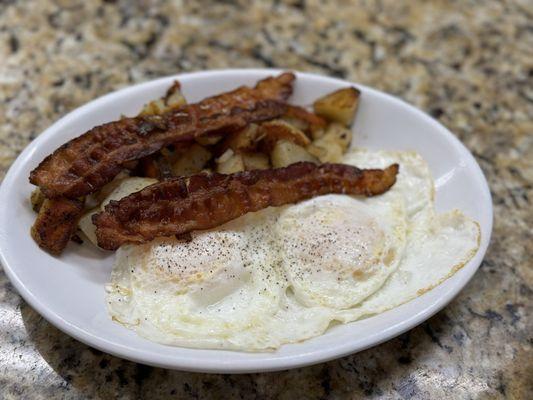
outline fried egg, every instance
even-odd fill
[[[401,164],[396,184],[384,195],[368,198],[339,195],[320,196],[297,204],[251,213],[215,229],[193,233],[190,241],[165,238],[142,245],[128,245],[119,249],[107,292],[108,310],[113,319],[150,340],[175,346],[228,349],[247,351],[268,351],[323,334],[334,323],[346,323],[386,311],[421,295],[451,276],[471,259],[479,246],[480,231],[476,223],[456,209],[439,215],[434,209],[434,185],[428,166],[420,155],[414,152],[355,149],[346,154],[343,162],[363,168],[383,168],[395,162]]]
[[[358,303],[382,286],[387,277],[396,269],[401,259],[405,245],[406,220],[403,201],[401,197],[391,194],[372,202],[365,203],[353,197],[342,195],[330,195],[318,197],[287,208],[281,214],[276,227],[281,253],[281,265],[297,300],[308,306],[324,306],[339,309],[350,307]]]
[[[173,238],[159,239],[147,244],[123,246],[119,249],[108,290],[108,307],[113,319],[135,330],[143,336],[163,343],[190,346],[233,348],[231,337],[237,332],[244,331],[264,317],[273,314],[277,310],[279,296],[283,289],[269,246],[269,211],[248,215],[214,230],[193,233],[191,241],[183,241]]]

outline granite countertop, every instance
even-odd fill
[[[232,67],[276,67],[316,72],[356,81],[394,94],[430,113],[453,131],[475,155],[490,183],[495,209],[493,240],[482,266],[467,287],[448,307],[420,326],[395,339],[361,353],[319,365],[277,373],[242,375],[197,374],[152,368],[109,356],[71,339],[47,323],[20,298],[0,269],[0,398],[162,398],[172,395],[182,399],[205,398],[384,398],[533,399],[532,311],[533,271],[532,202],[533,168],[533,6],[528,0],[490,1],[322,1],[256,1],[249,7],[245,1],[206,2],[126,1],[9,0],[0,2],[0,180],[18,154],[37,135],[64,114],[90,100],[115,89],[161,76],[192,70]]]

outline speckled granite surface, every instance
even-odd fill
[[[247,7],[247,2],[176,2],[152,1],[126,2],[104,1],[0,1],[0,178],[25,145],[60,116],[84,103],[112,90],[163,75],[208,68],[274,66],[329,74],[361,82],[395,94],[425,110],[447,125],[471,149],[490,181],[495,207],[495,225],[492,243],[484,263],[469,285],[448,307],[427,322],[400,337],[372,349],[336,361],[286,372],[234,376],[196,374],[163,370],[124,361],[89,348],[54,329],[21,300],[0,270],[0,398],[215,398],[382,398],[533,399],[533,326],[531,321],[533,281],[532,193],[533,171],[533,4],[527,0],[505,1],[365,1],[339,2],[327,1],[259,2]]]

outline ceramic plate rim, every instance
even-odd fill
[[[466,157],[483,189],[479,196],[483,200],[487,221],[487,234],[482,238],[480,247],[474,257],[461,271],[457,283],[430,304],[418,307],[416,312],[406,311],[407,317],[385,330],[353,342],[341,343],[326,349],[281,357],[272,357],[273,353],[261,353],[263,357],[254,356],[236,361],[231,359],[231,351],[224,352],[229,356],[219,359],[199,362],[195,357],[178,357],[174,354],[168,357],[111,342],[102,337],[90,333],[70,323],[53,310],[49,309],[43,301],[35,296],[19,278],[15,269],[11,268],[12,262],[11,255],[6,251],[8,234],[4,221],[5,210],[0,210],[0,260],[9,279],[19,293],[28,304],[54,326],[74,338],[90,346],[110,354],[133,361],[160,367],[199,372],[242,373],[281,370],[315,364],[348,355],[382,343],[414,327],[429,318],[448,304],[470,280],[480,265],[487,249],[492,231],[493,215],[491,195],[487,182],[480,167],[468,149],[444,126],[419,109],[391,95],[360,84],[316,74],[297,72],[299,76],[315,78],[335,83],[353,84],[364,91],[379,96],[385,100],[395,102],[428,122],[456,148]],[[100,97],[72,111],[54,123],[35,139],[20,153],[7,172],[0,188],[0,204],[7,204],[9,193],[7,188],[15,182],[18,172],[26,163],[31,162],[33,153],[39,145],[48,141],[61,126],[98,106],[99,103],[120,93],[123,94],[151,86],[170,79],[187,79],[193,77],[203,78],[212,75],[226,76],[245,75],[255,76],[279,73],[280,69],[220,69],[192,72],[168,76],[120,89]],[[387,312],[402,309],[408,310],[414,301],[422,299],[425,295]]]

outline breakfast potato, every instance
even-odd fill
[[[168,89],[165,95],[161,98],[150,102],[146,104],[140,112],[139,115],[145,116],[148,115],[156,115],[161,114],[172,109],[177,108],[183,105],[187,104],[186,100],[181,91],[181,87],[179,82],[175,81],[173,85]]]
[[[326,130],[326,133],[307,147],[307,151],[316,157],[322,162],[339,162],[342,160],[342,156],[348,148],[352,139],[352,133],[350,129],[339,123],[331,123]]]
[[[316,140],[324,136],[325,134],[325,129],[321,128],[319,129],[318,129],[311,131],[311,134],[312,140]]]
[[[318,163],[317,158],[308,152],[305,148],[290,141],[286,140],[280,140],[275,143],[271,153],[271,158],[272,164],[274,168],[278,168],[285,167],[294,163],[304,161],[308,161]]]
[[[268,155],[261,153],[240,153],[244,164],[245,170],[266,169],[270,168],[270,163]]]
[[[339,163],[342,159],[343,153],[342,148],[339,144],[334,142],[327,144],[323,142],[321,138],[306,148],[308,152],[317,158],[323,163]]]
[[[281,119],[264,122],[259,128],[259,134],[266,152],[272,152],[276,143],[281,140],[291,142],[302,147],[309,145],[311,141],[305,134],[305,133],[294,126]]]
[[[327,121],[321,117],[299,106],[287,105],[287,110],[282,119],[307,134],[311,138],[315,139],[322,134],[327,124]]]
[[[105,185],[97,192],[87,195],[85,201],[85,208],[90,209],[98,206],[119,186],[124,179],[129,178],[127,171],[122,171],[110,182]]]
[[[349,126],[352,124],[358,104],[360,93],[360,91],[353,87],[341,89],[327,95],[315,101],[313,107],[316,114],[330,121],[337,122]]]
[[[221,140],[223,136],[221,135],[216,135],[212,136],[202,136],[195,139],[195,141],[199,144],[203,146],[209,146],[213,145],[217,143]]]
[[[119,200],[152,184],[158,182],[156,179],[140,177],[128,177],[116,182],[114,188],[102,202],[96,207],[89,211],[81,217],[78,223],[78,227],[84,234],[88,238],[90,242],[97,246],[96,236],[95,232],[97,227],[92,222],[92,216],[97,213],[103,210],[108,203],[113,200]]]
[[[174,177],[174,174],[172,168],[172,164],[169,159],[163,156],[159,156],[156,160],[156,162],[159,172],[157,179],[161,180],[170,178]]]
[[[245,170],[244,162],[241,154],[235,153],[230,149],[229,149],[216,161],[217,165],[217,172],[224,174],[230,174],[241,171]]]
[[[211,158],[211,152],[204,147],[198,144],[194,144],[184,151],[172,165],[171,168],[173,175],[178,176],[188,176],[200,172]]]
[[[31,192],[30,201],[33,211],[34,211],[38,213],[45,199],[45,197],[41,191],[40,188],[37,188]]]
[[[309,128],[309,124],[305,121],[301,119],[289,115],[285,115],[281,117],[281,119],[295,128],[303,132],[306,132]]]
[[[141,190],[146,187],[159,181],[157,179],[142,177],[130,177],[122,180],[119,184],[101,203],[100,208],[102,211],[108,203],[113,200],[119,200],[131,194]]]
[[[163,100],[162,99],[158,99],[150,102],[145,105],[139,114],[140,115],[144,116],[149,115],[155,115],[163,113],[165,109],[166,108]]]
[[[234,152],[245,151],[251,151],[256,148],[260,133],[258,129],[258,125],[252,123],[246,127],[228,136],[221,144],[218,149],[218,154],[223,154],[226,150],[230,149]]]
[[[92,221],[92,216],[97,213],[101,211],[99,207],[98,207],[89,211],[81,217],[78,223],[78,227],[86,237],[94,246],[98,247],[97,242],[96,233],[96,227]]]
[[[327,128],[324,136],[324,140],[338,143],[342,148],[343,152],[346,152],[352,140],[352,133],[351,129],[341,124],[337,123],[331,123]]]
[[[168,89],[163,99],[164,104],[168,108],[176,108],[188,104],[181,90],[181,85],[178,81],[174,81],[173,85]]]

